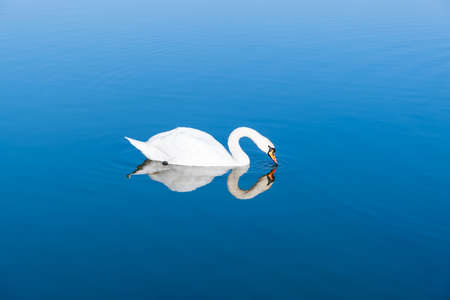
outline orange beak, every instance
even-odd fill
[[[268,154],[270,157],[275,163],[276,164],[277,164],[277,160],[275,156],[274,151],[270,151]]]

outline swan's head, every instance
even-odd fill
[[[239,145],[239,139],[242,137],[247,137],[251,139],[261,151],[269,155],[269,156],[277,165],[277,160],[275,156],[275,147],[273,143],[267,138],[255,130],[247,127],[239,127],[232,131],[230,135],[228,140],[228,144],[230,151],[234,157],[236,157],[246,164],[249,164],[249,159],[247,155],[243,152]]]
[[[265,153],[267,153],[269,157],[273,160],[275,164],[277,164],[277,160],[275,154],[275,147],[271,141],[268,138],[261,136],[260,140],[259,138],[256,144],[259,149]]]

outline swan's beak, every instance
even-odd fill
[[[276,164],[278,164],[277,161],[275,154],[275,151],[271,150],[268,152],[268,154],[270,157],[275,163]]]

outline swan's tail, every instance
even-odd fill
[[[147,148],[147,146],[145,142],[143,142],[127,137],[125,137],[133,146],[139,150],[144,153]]]
[[[157,148],[152,146],[145,142],[143,142],[127,137],[125,137],[132,145],[140,151],[150,160],[165,162],[165,161],[169,161],[169,157],[163,152],[161,151]]]

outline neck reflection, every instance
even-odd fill
[[[246,190],[242,190],[239,186],[239,180],[241,176],[245,174],[248,170],[248,166],[241,168],[234,168],[227,178],[227,186],[230,193],[236,198],[242,200],[247,200],[255,197],[271,188],[275,180],[274,174],[276,170],[276,166],[268,173],[260,177],[253,186]]]

